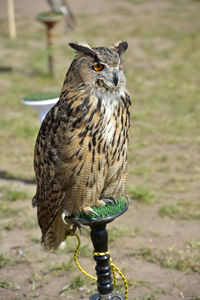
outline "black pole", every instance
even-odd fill
[[[91,238],[94,248],[94,260],[96,261],[96,267],[97,281],[97,285],[98,291],[100,296],[107,295],[107,299],[108,298],[112,296],[113,289],[113,286],[111,274],[112,272],[111,267],[109,262],[110,256],[110,254],[106,253],[108,250],[108,234],[106,228],[106,224],[101,225],[91,226]],[[96,254],[95,253],[105,253],[104,255],[100,255]]]
[[[108,233],[106,229],[106,223],[100,224],[96,223],[98,224],[92,224],[90,225],[91,231],[91,239],[93,244],[94,250],[94,259],[96,262],[96,267],[95,267],[97,278],[97,287],[99,294],[96,294],[90,297],[90,300],[99,300],[103,299],[108,300],[122,300],[124,299],[121,295],[117,294],[113,295],[113,289],[112,270],[109,261],[110,257],[110,253],[106,253],[108,250]]]

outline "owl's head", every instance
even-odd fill
[[[126,83],[122,68],[122,54],[126,51],[128,47],[128,43],[125,41],[114,43],[114,45],[110,48],[102,47],[91,48],[88,44],[78,44],[72,43],[68,44],[77,51],[76,55],[72,63],[67,75],[67,81],[73,81],[76,87],[83,88],[99,88],[111,91],[116,91],[122,88],[125,88]]]

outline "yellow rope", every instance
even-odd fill
[[[78,261],[78,251],[80,247],[80,236],[79,238],[78,234],[74,233],[73,235],[77,238],[78,243],[74,253],[74,259],[77,266],[82,273],[93,280],[97,280],[97,278],[90,274],[85,271],[80,265]]]
[[[107,252],[93,252],[93,255],[96,256],[100,256],[109,255],[110,253],[109,249]]]
[[[116,270],[124,282],[125,290],[125,300],[127,300],[128,294],[128,284],[126,279],[122,272],[120,271],[118,267],[116,267],[112,260],[111,256],[109,260],[109,261],[113,274],[113,283],[115,287],[117,282],[116,274]],[[86,272],[80,265],[78,261],[78,252],[81,244],[79,235],[73,232],[73,229],[70,233],[70,236],[74,236],[78,239],[77,240],[78,243],[74,253],[74,259],[77,266],[82,273],[93,280],[97,280],[98,279],[94,276]],[[110,251],[109,250],[106,252],[94,252],[92,253],[96,256],[99,256],[110,255]]]
[[[116,271],[117,271],[119,275],[120,275],[124,282],[125,290],[125,300],[127,300],[128,294],[128,283],[125,277],[121,271],[120,271],[118,267],[116,267],[112,260],[111,256],[109,261],[111,266],[111,267],[113,271],[114,285],[116,284]]]

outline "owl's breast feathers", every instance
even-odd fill
[[[58,214],[65,209],[69,215],[77,211],[81,211],[83,207],[95,205],[96,201],[107,195],[116,195],[125,193],[127,157],[128,130],[130,126],[130,115],[129,111],[130,101],[128,94],[104,95],[95,91],[88,95],[84,93],[73,92],[64,90],[58,102],[47,115],[41,126],[37,139],[35,149],[34,165],[37,181],[37,189],[34,201],[38,208],[38,220],[44,236]]]

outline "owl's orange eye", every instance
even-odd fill
[[[104,65],[99,63],[92,66],[92,67],[94,71],[99,72],[97,71],[102,71],[104,67]]]

